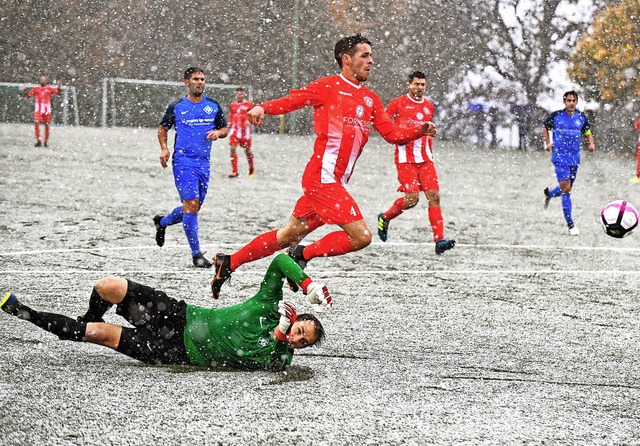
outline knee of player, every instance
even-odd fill
[[[85,334],[85,341],[92,343],[106,346],[116,350],[120,337],[121,327],[115,325],[103,323],[88,323]]]
[[[366,247],[370,245],[372,240],[372,234],[369,228],[365,228],[358,236],[356,240],[355,241],[355,245],[356,249],[361,249]]]
[[[438,193],[435,193],[431,195],[427,195],[427,198],[430,206],[439,206],[440,204],[440,197]]]
[[[125,279],[114,277],[106,277],[101,279],[100,279],[95,283],[94,287],[99,296],[106,300],[113,302],[113,300],[121,300],[127,292],[127,283]]]
[[[418,204],[419,200],[419,195],[417,194],[407,194],[405,197],[405,205],[406,209],[409,209],[414,207]]]

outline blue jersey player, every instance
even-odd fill
[[[578,94],[574,91],[569,91],[563,94],[564,109],[552,112],[544,121],[543,134],[547,151],[552,151],[552,160],[559,185],[551,189],[544,188],[545,200],[544,205],[546,209],[552,197],[561,197],[563,213],[568,226],[569,235],[576,236],[580,234],[580,230],[575,226],[572,216],[572,205],[570,193],[577,174],[580,158],[581,138],[583,134],[587,138],[589,151],[595,151],[595,145],[589,121],[586,114],[576,109],[578,101]],[[553,143],[550,139],[549,130],[553,130]]]
[[[158,139],[162,150],[160,160],[162,167],[166,169],[170,154],[167,143],[169,129],[175,125],[175,138],[172,164],[175,182],[182,204],[165,216],[156,215],[153,219],[156,230],[156,241],[159,247],[164,245],[166,227],[181,222],[191,249],[194,267],[208,268],[213,265],[206,259],[200,249],[198,231],[198,213],[206,197],[210,175],[210,156],[212,141],[226,137],[228,133],[227,124],[222,108],[218,102],[203,95],[205,84],[205,76],[202,68],[190,67],[184,72],[184,83],[187,90],[186,96],[168,106],[158,131]]]

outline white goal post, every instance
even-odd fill
[[[79,126],[79,112],[77,100],[76,86],[61,85],[62,99],[62,124],[65,126],[69,125],[70,114],[68,109],[71,107],[73,114],[73,125]],[[4,82],[0,82],[0,88],[13,90],[15,88],[17,93],[21,93],[24,88],[30,89],[40,84],[26,83]],[[29,117],[32,123],[32,113]],[[34,105],[30,105],[32,111]]]
[[[124,107],[124,103],[128,100],[118,95],[117,89],[119,85],[125,88],[129,88],[131,93],[138,93],[132,100],[136,103],[130,106],[138,110],[128,111],[127,117],[131,119],[131,114],[142,114],[148,112],[155,111],[153,118],[154,122],[160,123],[164,109],[170,102],[169,98],[176,100],[185,95],[185,87],[183,82],[169,81],[161,81],[145,79],[134,79],[109,77],[102,80],[102,106],[101,123],[102,127],[114,127],[118,125],[117,117],[120,110]],[[246,88],[249,101],[252,97],[252,88],[248,86],[232,84],[211,84],[207,83],[205,91],[217,90],[225,92],[224,97],[220,97],[216,94],[210,95],[213,99],[217,100],[225,110],[234,96],[236,88],[241,87]],[[163,96],[155,99],[162,100],[162,110],[158,112],[158,105],[149,99],[150,89],[154,87],[164,87]],[[132,123],[124,123],[125,126]]]

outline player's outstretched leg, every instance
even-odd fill
[[[214,259],[215,275],[211,282],[212,296],[215,300],[219,298],[221,288],[224,283],[231,277],[232,271],[230,267],[231,260],[231,256],[220,253],[217,253]]]
[[[0,309],[5,312],[11,315],[30,322],[42,329],[51,333],[57,336],[62,340],[67,340],[79,342],[84,340],[86,329],[86,323],[76,321],[66,316],[54,313],[40,312],[32,309],[25,305],[20,303],[17,298],[12,292],[7,292],[0,302]]]

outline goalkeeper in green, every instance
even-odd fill
[[[0,302],[0,308],[5,312],[30,322],[64,340],[99,344],[146,363],[190,365],[210,367],[226,366],[240,369],[278,371],[284,370],[292,361],[294,350],[320,344],[324,337],[324,330],[319,320],[311,314],[298,314],[292,303],[283,300],[282,286],[286,277],[301,285],[313,306],[323,310],[332,304],[332,299],[326,287],[311,280],[290,257],[280,253],[268,268],[257,294],[242,303],[224,308],[203,308],[171,298],[165,292],[121,278],[109,277],[101,279],[94,285],[87,313],[76,320],[59,314],[36,311],[21,303],[13,293],[6,293]],[[126,319],[133,327],[128,327],[104,322],[103,315],[115,304],[116,313]]]

